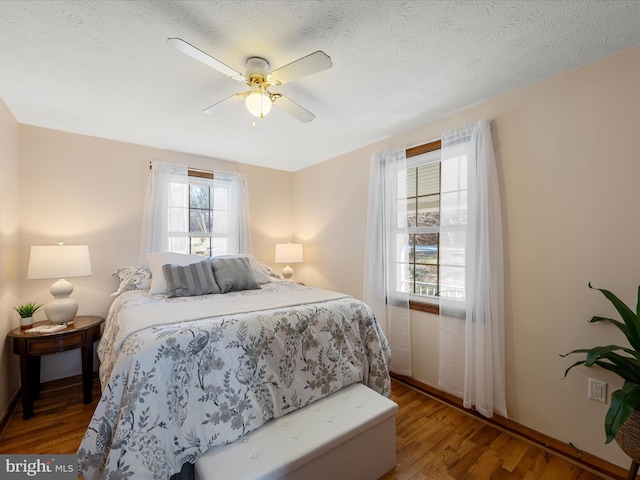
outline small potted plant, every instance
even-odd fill
[[[42,306],[41,304],[37,304],[34,302],[26,302],[28,303],[21,304],[14,307],[14,310],[21,316],[20,323],[21,330],[25,330],[30,329],[33,325],[33,316]]]
[[[611,403],[605,418],[606,443],[611,442],[614,438],[623,451],[633,459],[632,468],[636,469],[640,461],[640,449],[636,439],[640,438],[640,286],[638,292],[638,303],[635,312],[630,308],[615,295],[608,290],[598,289],[610,302],[615,308],[623,321],[598,316],[594,316],[589,322],[604,322],[615,326],[624,334],[629,344],[628,346],[612,345],[598,346],[586,349],[574,350],[563,356],[574,354],[584,354],[584,359],[576,362],[565,371],[565,376],[572,368],[582,365],[589,367],[598,366],[616,374],[624,381],[622,388],[614,392],[611,397]],[[593,288],[589,283],[589,288]]]

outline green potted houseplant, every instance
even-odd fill
[[[618,328],[625,336],[630,346],[610,345],[574,350],[562,356],[574,354],[586,354],[585,359],[572,364],[565,372],[565,377],[572,368],[581,365],[589,367],[597,365],[616,374],[625,381],[622,388],[614,392],[611,397],[611,403],[605,417],[606,444],[610,442],[615,438],[622,450],[633,459],[634,463],[638,461],[640,454],[637,444],[629,446],[625,443],[625,438],[640,436],[640,409],[640,384],[640,286],[638,292],[638,302],[635,312],[608,290],[598,289],[613,305],[621,317],[622,321],[604,317],[594,316],[589,322],[607,322]],[[589,288],[593,288],[589,283]]]
[[[28,302],[15,306],[14,309],[21,317],[20,324],[21,329],[24,330],[31,328],[33,324],[33,316],[42,306],[41,304],[37,304],[34,302]]]

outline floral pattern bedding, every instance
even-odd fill
[[[111,307],[99,348],[102,396],[78,452],[79,470],[86,480],[99,478],[166,479],[180,471],[184,462],[192,463],[210,447],[232,442],[271,419],[282,416],[354,383],[363,383],[383,395],[391,396],[388,370],[390,351],[387,342],[370,309],[363,303],[351,297],[299,306],[259,311],[151,327],[131,334],[117,351],[112,346],[118,332],[118,317],[127,306],[165,302],[193,302],[211,296],[168,299],[142,291],[127,291],[117,297]],[[229,293],[224,295],[242,295],[248,301],[265,290],[301,288],[290,281],[263,284],[261,289]]]

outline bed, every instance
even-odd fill
[[[249,288],[225,292],[169,297],[143,288],[118,292],[108,313],[102,338],[98,347],[102,396],[78,451],[79,471],[86,480],[99,478],[168,479],[212,447],[229,443],[258,428],[270,419],[280,417],[355,383],[361,383],[390,398],[389,362],[390,353],[387,341],[368,306],[349,296],[272,278]],[[251,261],[250,268],[259,279],[260,273]]]

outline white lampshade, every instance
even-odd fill
[[[36,279],[58,278],[59,280],[51,285],[50,292],[55,298],[45,306],[45,312],[48,319],[53,323],[70,323],[76,315],[78,308],[77,301],[68,297],[73,291],[73,285],[64,278],[92,275],[88,245],[78,245],[68,246],[60,244],[56,246],[32,246],[30,254],[27,279]]]
[[[276,244],[275,249],[275,263],[298,263],[303,262],[303,248],[302,244],[292,243],[285,244]]]
[[[263,92],[261,88],[252,88],[251,93],[245,98],[245,104],[248,111],[254,116],[262,118],[270,112],[272,101],[267,93]]]
[[[294,263],[298,263],[303,262],[303,248],[302,244],[290,243],[285,244],[276,244],[275,249],[275,263],[286,263],[287,265],[283,270],[283,277],[288,280],[292,278],[293,274],[293,269],[287,264]]]
[[[88,245],[57,245],[55,246],[32,246],[31,248],[27,279],[65,278],[91,275],[92,271],[91,266]]]

